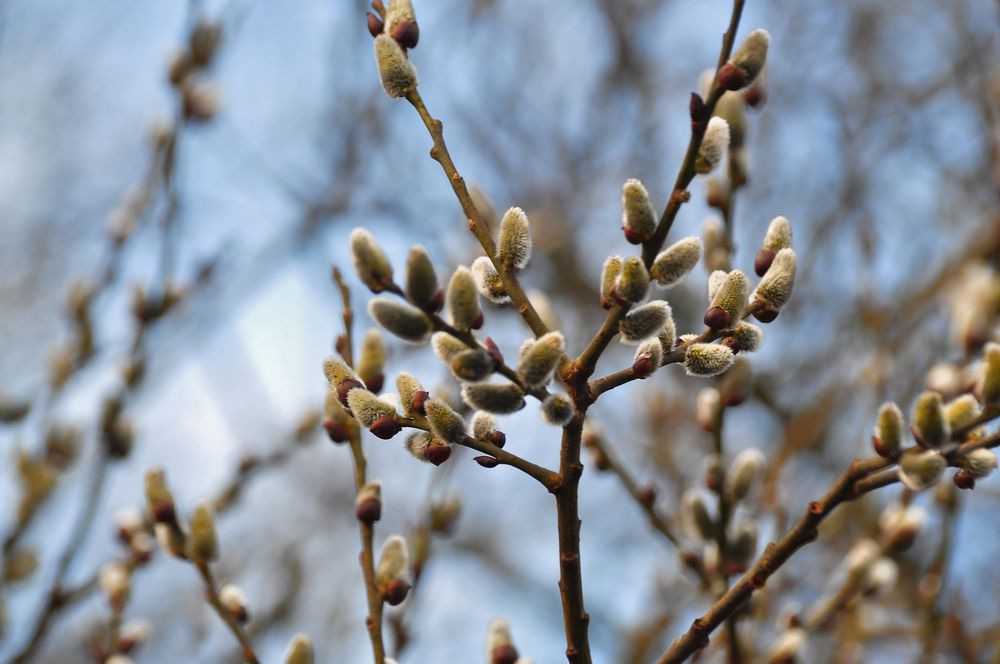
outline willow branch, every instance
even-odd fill
[[[414,88],[406,94],[406,98],[418,112],[433,141],[430,156],[441,165],[461,206],[470,230],[479,242],[488,257],[494,265],[515,308],[535,335],[540,336],[549,331],[529,300],[518,280],[514,268],[498,258],[496,246],[490,231],[483,220],[470,195],[463,178],[459,173],[451,157],[443,136],[443,126],[441,121],[431,116],[418,90]]]
[[[877,456],[854,461],[825,495],[819,500],[811,502],[798,522],[779,540],[768,545],[762,555],[746,573],[717,601],[700,617],[695,620],[687,632],[673,642],[669,649],[657,660],[657,664],[671,664],[683,661],[707,644],[709,635],[758,590],[764,587],[768,579],[800,549],[818,538],[818,526],[840,504],[854,500],[870,492],[899,481],[899,477],[890,460]],[[965,454],[975,449],[1000,446],[1000,433],[988,437],[964,443],[948,458],[952,466]]]

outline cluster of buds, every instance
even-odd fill
[[[392,98],[403,97],[418,84],[416,72],[408,57],[407,50],[416,47],[419,40],[419,27],[416,20],[411,0],[389,0],[388,8],[384,6],[381,0],[373,0],[371,6],[375,13],[368,12],[366,19],[369,31],[375,41],[375,50],[376,62],[383,87],[386,93]]]
[[[181,95],[185,116],[191,121],[208,121],[217,113],[220,100],[217,86],[206,78],[206,74],[213,62],[222,38],[222,27],[220,23],[201,18],[194,26],[190,32],[187,45],[173,56],[169,66],[168,76],[170,82]]]

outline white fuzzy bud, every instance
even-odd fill
[[[783,308],[790,298],[793,290],[797,266],[797,259],[794,250],[787,248],[779,251],[751,296],[751,304],[761,306],[770,311],[777,313]]]
[[[359,278],[372,292],[377,293],[382,291],[392,282],[393,276],[392,266],[388,259],[369,231],[361,227],[353,229],[349,241],[355,267]]]
[[[453,274],[447,287],[446,298],[451,324],[458,329],[465,331],[479,327],[482,323],[482,313],[480,307],[478,289],[471,271],[466,266],[460,266]]]
[[[469,348],[464,342],[457,338],[446,332],[436,332],[431,337],[431,346],[434,353],[443,363],[450,365],[455,356]]]
[[[672,320],[672,313],[669,304],[662,300],[655,300],[634,308],[628,312],[619,324],[619,339],[622,343],[633,345],[639,344],[648,339],[657,337]]]
[[[393,38],[386,34],[380,34],[375,38],[374,45],[376,62],[383,88],[388,96],[392,98],[403,97],[418,84],[417,73],[402,48]]]
[[[950,443],[951,431],[940,394],[930,391],[925,391],[919,395],[912,412],[911,421],[911,427],[914,437],[921,446],[927,448],[942,448]]]
[[[910,489],[914,491],[922,491],[932,486],[940,480],[947,466],[945,458],[936,450],[927,450],[927,451],[904,454],[899,460],[898,474],[901,481]]]
[[[409,304],[394,300],[388,297],[375,297],[368,303],[368,311],[373,320],[384,329],[402,340],[410,343],[421,344],[425,342],[431,331],[430,322],[424,312]]]
[[[719,117],[712,117],[708,123],[695,164],[695,169],[698,174],[705,175],[711,172],[720,162],[728,149],[730,141],[730,133],[729,124],[723,119]]]
[[[879,409],[873,436],[873,444],[877,453],[883,456],[892,457],[899,453],[902,447],[904,427],[904,421],[902,413],[896,404],[892,402],[885,402]]]
[[[650,270],[650,276],[659,286],[668,288],[680,283],[689,272],[696,266],[702,255],[702,242],[700,238],[693,236],[681,239],[657,255]]]
[[[714,329],[719,330],[730,328],[739,321],[746,306],[749,283],[745,274],[740,270],[732,270],[726,276],[714,294],[704,317],[705,324]]]
[[[528,340],[522,347],[518,367],[518,374],[523,382],[530,387],[538,387],[543,386],[551,380],[565,349],[565,340],[561,332],[556,331],[547,333],[535,340]]]
[[[1000,344],[990,342],[985,345],[983,353],[982,375],[980,381],[979,391],[981,400],[984,407],[993,409],[1000,406]]]
[[[371,392],[361,388],[356,388],[349,391],[347,396],[348,406],[356,420],[364,427],[369,428],[381,417],[395,417],[397,413],[394,407]]]
[[[729,61],[744,71],[747,77],[746,84],[751,83],[763,69],[767,61],[767,55],[770,39],[769,33],[763,29],[755,29],[750,33],[733,54]]]
[[[435,436],[448,443],[460,443],[464,440],[466,428],[465,423],[461,416],[441,399],[434,398],[426,401],[424,406],[431,429]]]
[[[623,262],[621,271],[616,280],[614,288],[614,295],[619,299],[631,303],[636,303],[645,298],[649,287],[649,274],[641,258],[635,257],[629,257]]]
[[[514,269],[523,269],[527,264],[530,258],[532,250],[529,219],[520,207],[510,207],[502,218],[499,240],[497,247],[497,256],[504,265]]]
[[[426,310],[435,310],[439,291],[439,286],[434,268],[425,248],[420,245],[414,245],[407,256],[406,275],[404,290],[406,296],[409,301],[421,309]]]
[[[696,418],[700,427],[706,431],[711,432],[718,426],[719,418],[722,412],[720,391],[713,387],[708,387],[700,389],[696,401]]]
[[[472,263],[471,270],[480,294],[495,304],[504,304],[510,300],[500,276],[492,262],[488,257],[480,256]]]
[[[971,451],[964,455],[960,464],[962,469],[969,473],[974,479],[983,479],[992,473],[998,467],[998,462],[997,455],[991,450],[983,448],[979,448]]]
[[[466,404],[475,409],[501,415],[510,414],[518,411],[525,407],[524,393],[516,384],[508,382],[502,383],[476,383],[463,386],[462,391],[462,397]]]
[[[706,504],[701,494],[697,490],[689,489],[682,495],[682,524],[690,537],[706,542],[714,541],[715,536],[715,526]]]
[[[623,260],[621,256],[614,255],[608,257],[603,264],[601,279],[601,286],[600,293],[602,306],[609,307],[614,304],[613,293],[619,276],[623,266]]]
[[[396,534],[386,539],[381,550],[376,572],[376,584],[380,587],[395,579],[407,578],[409,566],[409,554],[407,544],[404,538]]]
[[[716,344],[702,343],[694,343],[687,346],[684,364],[686,373],[690,376],[709,377],[719,375],[725,371],[732,365],[734,358],[732,350],[728,347]]]
[[[496,421],[492,414],[483,411],[479,411],[474,414],[472,419],[470,428],[472,433],[472,436],[478,440],[486,441],[491,440],[493,435],[496,430]]]
[[[565,426],[573,417],[575,410],[573,403],[566,395],[560,394],[550,394],[543,402],[541,408],[541,414],[544,421],[549,424],[556,426]]]
[[[622,190],[622,224],[626,238],[630,243],[639,244],[652,238],[657,226],[657,215],[646,189],[638,179],[629,179],[624,184]]]
[[[944,405],[945,416],[951,431],[965,428],[971,425],[979,418],[982,413],[982,409],[979,403],[973,395],[969,394],[964,394],[950,401]]]

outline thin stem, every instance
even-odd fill
[[[244,661],[250,664],[260,664],[249,638],[230,611],[223,605],[219,597],[215,581],[208,563],[195,563],[204,584],[206,593],[206,599],[216,613],[240,643]]]
[[[556,472],[528,461],[517,455],[506,451],[491,443],[468,436],[464,436],[457,444],[481,452],[494,458],[501,464],[510,466],[518,469],[536,480],[551,492],[559,488],[562,482],[562,477]],[[430,431],[430,426],[425,419],[399,416],[395,419],[400,426]]]
[[[489,228],[485,224],[468,191],[464,179],[459,173],[451,157],[443,136],[443,126],[441,121],[431,116],[418,90],[414,88],[406,94],[406,98],[417,111],[425,125],[433,141],[430,156],[441,165],[463,210],[470,230],[480,243],[487,256],[493,263],[515,308],[535,335],[540,336],[549,331],[530,302],[518,280],[514,268],[498,258],[496,247]]]
[[[375,664],[383,664],[385,659],[382,624],[383,614],[383,597],[376,585],[374,555],[374,525],[358,520],[361,545],[359,560],[365,585],[368,608],[366,626],[371,644]],[[344,343],[339,344],[342,357],[349,366],[353,366],[353,316],[350,292],[339,270],[335,266],[332,271],[332,277],[339,290],[342,300],[342,317],[344,325]],[[359,493],[367,481],[366,473],[367,463],[362,444],[360,430],[352,427],[349,434],[349,441],[353,462],[356,493]]]
[[[559,587],[562,599],[567,646],[566,654],[569,664],[590,664],[592,660],[588,638],[589,615],[585,609],[583,593],[579,542],[580,538],[580,522],[578,510],[578,487],[583,468],[580,458],[581,441],[584,413],[577,413],[571,422],[564,427],[563,431],[560,460],[560,472],[563,482],[555,491],[560,559],[560,574]]]

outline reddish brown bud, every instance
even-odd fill
[[[647,485],[641,488],[639,494],[639,498],[642,504],[648,508],[652,508],[657,497],[657,493],[655,488]]]
[[[383,415],[375,420],[369,429],[372,434],[381,439],[386,440],[390,439],[401,431],[401,427],[396,421],[394,417],[390,415]]]
[[[729,328],[732,324],[732,314],[720,306],[712,306],[706,312],[704,318],[704,323],[709,327],[716,330]]]
[[[606,454],[601,449],[595,449],[593,454],[594,464],[595,468],[599,471],[606,471],[610,469],[610,461]]]
[[[491,664],[515,664],[519,656],[518,652],[512,644],[505,643],[496,645],[491,654]]]
[[[404,48],[415,48],[419,39],[419,29],[418,24],[414,21],[403,20],[395,25],[391,34],[392,38]]]
[[[439,289],[431,298],[430,303],[430,310],[435,313],[441,311],[444,305],[445,301],[445,296],[444,291]]]
[[[692,92],[689,105],[690,117],[693,123],[701,123],[705,121],[705,105],[703,99],[698,93]]]
[[[338,354],[345,358],[350,355],[350,350],[347,335],[341,334],[336,339],[334,348]]]
[[[163,502],[151,506],[150,514],[154,523],[174,523],[176,520],[176,513],[174,504],[172,503]]]
[[[872,439],[873,450],[880,456],[890,458],[894,456],[898,456],[898,452],[894,453],[883,445],[880,437],[873,434]]]
[[[504,358],[500,350],[491,337],[487,337],[484,342],[484,345],[487,351],[493,358],[495,363],[498,367],[502,365],[504,361]]]
[[[644,379],[653,373],[657,367],[654,364],[653,360],[649,357],[644,356],[636,359],[632,365],[632,369],[637,378]]]
[[[960,470],[953,476],[953,481],[956,487],[965,490],[972,490],[975,486],[975,479],[973,475],[964,470]]]
[[[374,497],[370,497],[359,502],[356,506],[356,516],[359,521],[367,524],[371,524],[378,521],[381,517],[382,504],[380,499]]]
[[[368,379],[365,383],[365,385],[370,392],[379,393],[384,385],[385,376],[383,372],[378,372]]]
[[[447,445],[432,443],[427,448],[425,452],[425,456],[428,461],[436,466],[439,466],[449,459],[452,452],[451,447]]]
[[[340,423],[332,420],[326,420],[324,423],[324,428],[332,442],[341,443],[347,442],[349,438],[349,432],[347,428]]]
[[[749,82],[749,77],[746,71],[742,68],[732,62],[726,64],[719,70],[717,78],[719,85],[726,90],[735,91],[739,90],[746,86]]]
[[[382,33],[384,29],[384,24],[381,18],[369,12],[367,15],[367,27],[372,37],[375,37]]]
[[[755,259],[754,268],[756,274],[762,277],[769,269],[775,257],[777,252],[771,249],[765,248],[762,247],[758,252]]]
[[[629,227],[625,227],[623,230],[626,240],[630,243],[636,245],[641,244],[650,238]]]
[[[484,468],[492,468],[496,467],[499,463],[497,459],[491,456],[483,455],[481,456],[474,457],[474,461]]]
[[[429,393],[424,390],[419,390],[414,393],[411,404],[412,410],[417,413],[424,415],[425,413],[424,404],[430,397]]]
[[[491,441],[495,446],[499,448],[503,448],[506,442],[506,437],[503,431],[494,431],[491,437]]]
[[[743,93],[744,100],[746,104],[755,109],[763,106],[767,99],[767,93],[764,87],[758,84],[752,86]]]
[[[343,406],[350,412],[347,397],[350,391],[356,388],[364,388],[360,381],[353,378],[345,378],[337,388],[337,396]]]
[[[760,323],[769,323],[774,321],[779,316],[779,311],[772,309],[763,309],[758,311],[753,311],[753,315]]]
[[[371,0],[370,7],[381,16],[384,16],[385,12],[385,8],[382,0]]]
[[[411,586],[405,579],[397,578],[389,582],[386,587],[383,594],[385,602],[391,606],[396,606],[402,603],[406,598]]]

